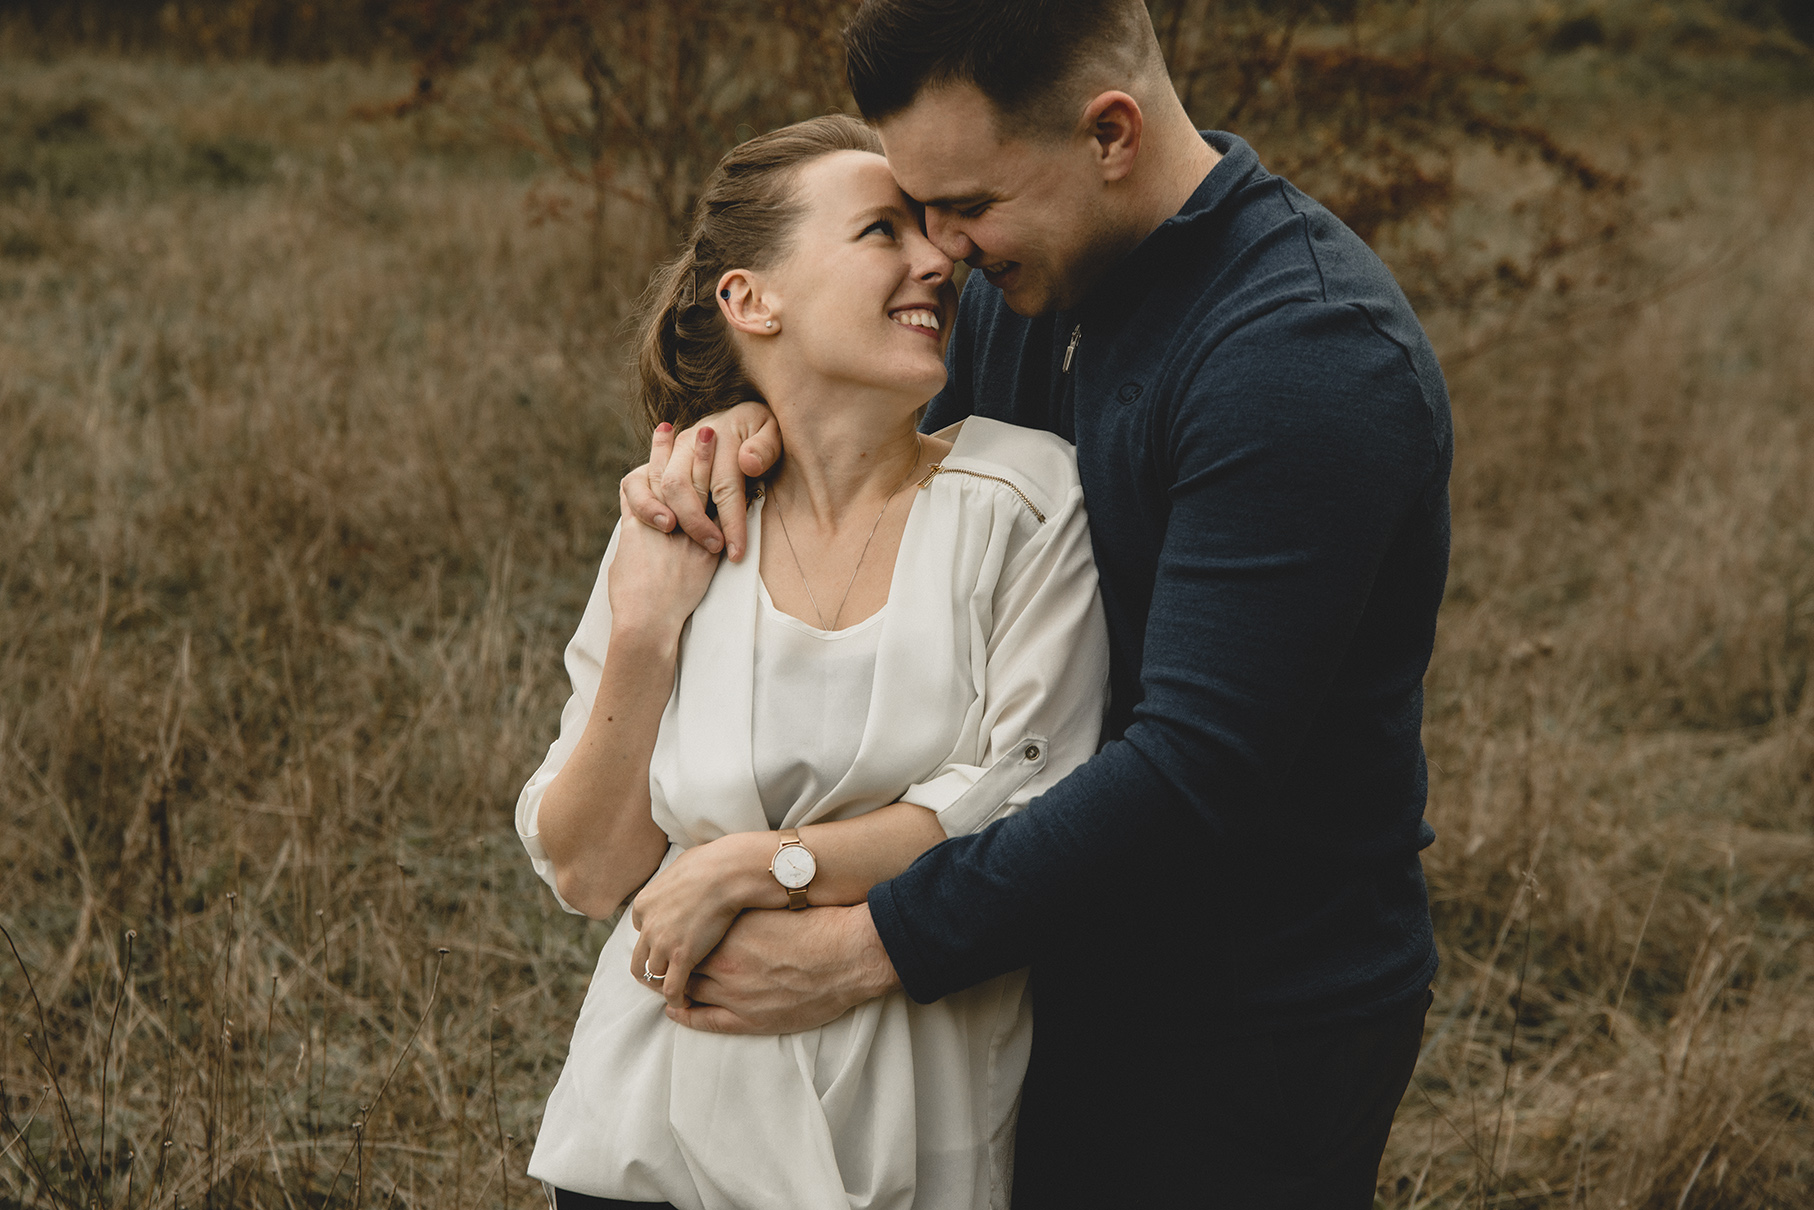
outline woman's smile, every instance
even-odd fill
[[[942,326],[937,308],[916,305],[895,309],[889,313],[889,319],[893,322],[929,337],[936,343],[940,341]]]

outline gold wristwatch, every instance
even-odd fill
[[[769,868],[770,872],[787,892],[789,910],[797,910],[807,908],[807,889],[816,874],[816,860],[812,852],[801,842],[797,829],[789,829],[780,831],[781,842]]]

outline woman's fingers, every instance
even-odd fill
[[[693,540],[715,555],[723,549],[724,534],[707,514],[706,505],[710,498],[712,462],[716,452],[716,431],[710,427],[702,426],[675,437],[674,452],[660,478],[660,492],[664,502],[672,511],[676,522]]]
[[[665,469],[674,449],[674,433],[673,426],[665,421],[655,427],[651,440],[651,450],[647,465],[651,474],[658,478]]]
[[[710,492],[716,507],[718,523],[724,535],[726,555],[733,562],[741,560],[746,548],[747,530],[747,474],[749,466],[757,466],[756,475],[764,474],[779,454],[779,430],[771,414],[755,434],[740,442],[734,439],[736,434],[725,434],[732,439],[717,439],[710,477]],[[774,454],[763,459],[769,444],[773,444]],[[774,435],[765,443],[761,435],[765,433]],[[754,456],[745,453],[752,448],[755,442]]]
[[[646,972],[652,969],[650,964],[651,950],[647,936],[639,935],[631,956],[630,965],[632,975],[640,982],[646,982]]]
[[[658,992],[675,1008],[685,1008],[689,1004],[685,992],[697,959],[691,956],[685,946],[672,946],[661,940],[651,941],[647,935],[639,935],[631,956],[631,972],[634,978]]]
[[[691,477],[691,485],[695,493],[704,500],[711,498],[713,467],[717,453],[716,431],[710,427],[700,427],[695,444]]]
[[[746,548],[747,530],[745,522],[746,477],[760,476],[772,468],[782,455],[779,427],[766,404],[751,400],[714,414],[685,432],[657,434],[645,477],[634,472],[626,487],[626,502],[637,517],[651,527],[670,533],[676,525],[710,554],[726,552],[733,561],[741,559]]]
[[[694,962],[678,952],[670,956],[670,961],[660,985],[663,996],[670,1008],[677,1009],[685,1009],[689,1003],[686,993]]]
[[[665,533],[673,527],[673,517],[662,495],[661,478],[672,458],[675,441],[673,427],[665,422],[657,426],[652,437],[649,461],[625,475],[620,482],[620,511],[633,516],[649,527]]]
[[[642,489],[650,503],[650,514],[641,518],[648,525],[666,533],[673,525],[673,518],[666,509],[659,490],[660,478],[670,461],[674,446],[674,432],[671,424],[664,422],[653,431],[649,460],[638,477]]]

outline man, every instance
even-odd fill
[[[1436,959],[1418,851],[1428,844],[1420,694],[1446,571],[1451,434],[1445,386],[1424,333],[1383,264],[1328,212],[1265,169],[1238,137],[1196,132],[1173,90],[1140,0],[866,0],[846,33],[852,89],[937,245],[974,266],[949,348],[950,383],[928,408],[929,431],[974,413],[1052,430],[1076,443],[1111,636],[1112,701],[1101,752],[1020,814],[934,849],[855,909],[747,914],[688,987],[696,1006],[674,1014],[692,1027],[773,1032],[809,1027],[896,986],[923,1002],[1026,964],[1034,969],[1036,1046],[1022,1100],[1016,1206],[1369,1207],[1386,1134],[1416,1057]],[[628,499],[643,519],[742,554],[742,508],[705,519],[706,491],[728,504],[779,454],[759,406],[715,419],[719,439],[627,481]]]

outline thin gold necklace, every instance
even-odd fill
[[[768,492],[769,501],[773,504],[783,536],[822,631],[834,632],[864,559],[882,520],[893,500],[908,483],[913,481],[923,457],[923,437],[916,432],[916,456],[907,475],[888,496],[871,529],[861,550],[831,623],[827,625],[791,539],[777,495]]]

